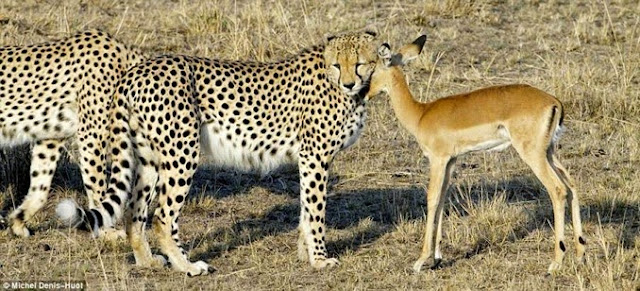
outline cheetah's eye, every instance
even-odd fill
[[[340,64],[333,64],[332,66],[337,69],[340,70]]]

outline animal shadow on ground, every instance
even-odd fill
[[[353,227],[358,230],[348,238],[332,241],[329,235],[327,244],[328,252],[332,255],[341,254],[350,249],[357,250],[361,245],[371,243],[381,236],[393,230],[400,220],[414,220],[423,217],[422,208],[418,206],[424,201],[423,188],[418,186],[413,187],[393,188],[381,188],[334,192],[329,187],[329,196],[327,202],[327,227],[333,229],[347,229]],[[275,206],[261,216],[242,219],[229,228],[224,227],[198,237],[194,240],[225,241],[220,244],[212,244],[207,250],[200,254],[195,254],[195,258],[202,260],[207,260],[220,256],[222,252],[231,251],[242,245],[246,245],[269,236],[273,236],[297,229],[299,221],[300,208],[298,195],[294,194],[296,198],[285,204]],[[374,222],[363,228],[356,226],[365,219]],[[337,181],[339,177],[334,177],[330,180]]]
[[[265,176],[261,176],[253,173],[245,173],[227,169],[223,169],[213,166],[204,165],[199,167],[194,175],[193,183],[188,196],[192,199],[204,193],[208,196],[218,199],[238,195],[246,192],[250,189],[257,187],[262,187],[274,193],[288,195],[291,197],[298,197],[299,189],[299,179],[297,167],[282,167],[270,174]],[[328,181],[330,185],[336,181]]]
[[[368,188],[360,190],[334,191],[330,188],[327,209],[327,226],[332,229],[354,229],[353,233],[338,240],[332,240],[329,235],[327,244],[330,256],[338,256],[349,251],[356,251],[362,246],[372,243],[385,234],[394,231],[398,223],[423,219],[426,208],[424,185],[416,182],[415,186],[380,188]],[[527,203],[526,220],[518,224],[511,230],[506,242],[515,242],[526,237],[534,230],[549,229],[552,224],[553,216],[550,200],[542,185],[533,177],[524,176],[502,181],[484,181],[467,185],[461,185],[454,180],[449,189],[449,193],[445,208],[445,228],[447,217],[452,211],[456,211],[458,216],[462,217],[470,215],[460,206],[471,204],[475,205],[486,204],[494,198],[494,193],[503,193],[507,203]],[[219,256],[223,253],[265,238],[294,230],[298,227],[300,206],[297,199],[292,199],[290,203],[275,206],[262,216],[241,219],[229,228],[221,228],[195,238],[196,242],[203,240],[221,242],[210,244],[206,250],[193,256],[200,260],[208,260]],[[481,239],[464,250],[455,250],[440,267],[451,266],[461,259],[466,259],[485,252],[491,245],[490,241]],[[297,187],[297,174],[291,174],[287,176],[279,176],[267,182],[266,188],[276,192]],[[243,184],[233,180],[231,184],[252,187],[262,182],[246,183],[241,177]],[[226,190],[215,192],[214,196],[226,197],[232,193]],[[371,220],[363,227],[356,227],[364,220]],[[284,181],[292,184],[287,186],[278,185]],[[568,210],[566,223],[571,223]],[[340,177],[331,177],[331,181],[335,182]],[[289,192],[292,198],[298,196],[293,192]],[[223,182],[219,177],[217,182]]]
[[[619,227],[620,233],[618,242],[624,249],[635,249],[636,245],[636,239],[640,234],[640,204],[636,203],[628,203],[608,197],[595,201],[590,201],[590,203],[585,205],[581,205],[581,210],[583,221],[588,221],[596,225],[607,225]],[[587,241],[589,241],[588,237],[595,235],[587,233]]]
[[[509,205],[516,204],[526,204],[524,213],[523,221],[514,225],[512,229],[502,230],[509,234],[507,238],[500,242],[505,243],[513,243],[523,239],[535,230],[550,229],[553,219],[553,214],[550,199],[545,189],[534,176],[515,176],[505,180],[483,180],[469,184],[453,182],[449,187],[448,200],[444,207],[445,219],[445,225],[448,216],[454,212],[460,217],[466,217],[470,215],[466,207],[478,207],[491,204],[495,200],[497,195],[504,195],[505,203]],[[457,261],[467,259],[485,252],[491,247],[492,243],[489,238],[483,238],[481,233],[481,237],[467,247],[455,249],[451,249],[451,246],[447,247],[443,237],[441,245],[445,250],[445,260],[434,268],[446,268],[454,265]],[[443,225],[443,232],[450,231]],[[416,250],[416,257],[420,250]]]
[[[296,167],[284,168],[274,174],[262,178],[249,174],[240,174],[214,168],[205,167],[196,171],[191,196],[193,200],[200,192],[217,199],[245,193],[252,187],[261,187],[275,194],[285,195],[290,199],[287,203],[275,206],[259,217],[242,218],[230,227],[223,227],[194,238],[196,242],[201,240],[220,242],[209,245],[206,251],[193,256],[199,260],[208,260],[219,256],[223,253],[265,238],[294,230],[298,227],[300,210],[299,199],[299,175]],[[374,241],[386,233],[392,231],[399,220],[414,220],[423,217],[423,209],[418,205],[424,205],[424,188],[419,184],[409,187],[364,189],[360,190],[336,191],[334,185],[340,182],[341,177],[332,174],[329,179],[326,218],[328,228],[335,229],[347,229],[355,226],[365,219],[375,222],[363,230],[359,230],[349,238],[333,241],[328,237],[328,252],[332,255],[340,254],[349,249],[356,249],[360,246]]]

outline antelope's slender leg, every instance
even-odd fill
[[[442,192],[445,187],[447,172],[447,166],[450,160],[450,157],[430,157],[430,179],[428,189],[426,194],[427,206],[427,217],[423,245],[420,257],[415,263],[413,267],[414,271],[419,272],[426,260],[433,256],[435,239],[435,233],[434,224],[438,208],[442,198]]]
[[[586,241],[583,235],[581,220],[580,208],[578,195],[575,189],[574,184],[571,178],[568,174],[568,172],[558,160],[554,153],[551,150],[547,153],[556,172],[561,179],[567,190],[568,194],[567,197],[569,206],[570,204],[572,222],[577,261],[583,262],[584,258]]]
[[[567,188],[562,180],[552,165],[552,159],[547,154],[549,146],[548,144],[525,143],[528,139],[523,138],[519,139],[513,138],[513,145],[516,150],[524,161],[529,165],[535,174],[545,187],[550,197],[552,204],[554,216],[555,247],[554,258],[548,269],[549,274],[559,269],[562,263],[566,249],[564,232],[565,212],[567,193]]]
[[[450,178],[455,165],[456,157],[449,160],[446,166],[444,181],[442,183],[443,187],[441,191],[442,191],[442,196],[439,200],[436,216],[436,222],[437,227],[435,240],[434,263],[434,267],[436,267],[440,264],[442,260],[442,256],[440,248],[440,244],[442,237],[442,230],[443,210],[445,202],[447,198],[448,192],[448,186],[450,182]]]

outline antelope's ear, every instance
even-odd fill
[[[378,56],[381,58],[386,59],[391,58],[391,48],[389,44],[387,43],[382,43],[378,49]]]
[[[426,41],[427,37],[426,35],[422,35],[411,43],[404,46],[398,50],[398,53],[394,54],[391,58],[391,64],[389,65],[396,66],[401,66],[405,65],[411,61],[418,57],[422,50]]]
[[[384,66],[389,66],[391,61],[392,55],[391,48],[389,44],[388,43],[384,43],[379,46],[379,47],[377,52],[379,59]]]

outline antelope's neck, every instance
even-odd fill
[[[388,93],[390,97],[391,104],[397,118],[402,126],[415,135],[418,127],[418,124],[424,112],[424,105],[414,99],[410,91],[404,75],[397,67],[391,68],[391,70],[387,80],[390,82],[388,89]]]

